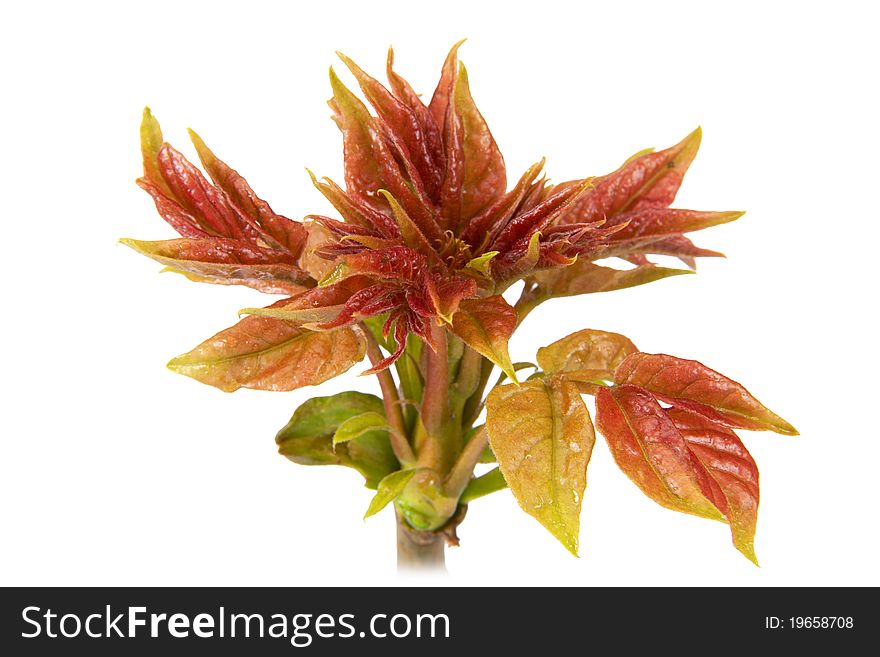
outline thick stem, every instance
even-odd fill
[[[387,420],[391,429],[389,433],[392,448],[398,460],[404,466],[411,465],[415,460],[415,456],[408,441],[397,387],[389,370],[386,369],[376,373],[382,393],[384,408]],[[367,354],[371,362],[374,366],[383,359],[379,346],[369,329],[362,327],[366,336]]]
[[[439,472],[445,472],[451,464],[451,460],[456,452],[449,443],[451,438],[449,430],[450,421],[448,353],[446,329],[435,325],[431,327],[433,343],[436,351],[429,346],[425,346],[426,368],[426,376],[420,414],[424,432],[417,432],[416,450],[419,457],[419,464]]]
[[[443,535],[433,532],[420,532],[409,527],[404,519],[398,513],[397,518],[397,562],[399,571],[416,570],[431,570],[445,572],[445,548],[446,540]]]

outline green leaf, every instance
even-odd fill
[[[379,482],[377,492],[371,501],[366,513],[364,519],[376,514],[391,502],[398,497],[412,478],[419,471],[414,469],[412,470],[402,470],[389,474]]]
[[[489,266],[492,259],[499,254],[499,251],[489,251],[469,261],[466,266],[486,276],[489,276]]]
[[[167,366],[174,371],[230,393],[242,387],[262,390],[287,391],[310,385],[316,385],[343,373],[362,360],[365,354],[365,338],[358,329],[344,328],[322,332],[315,332],[275,318],[251,315],[207,340],[191,351],[170,361]]]
[[[508,352],[508,341],[515,329],[517,321],[516,312],[500,295],[479,299],[471,299],[462,301],[452,321],[452,332],[463,340],[466,344],[501,368],[513,382],[517,381],[515,371]]]
[[[151,112],[150,107],[144,107],[140,129],[141,149],[142,153],[145,178],[154,184],[159,185],[164,191],[168,192],[168,186],[161,174],[157,160],[159,151],[163,145],[164,141],[160,125]]]
[[[367,486],[374,489],[387,474],[398,469],[399,465],[390,446],[387,432],[379,431],[367,432],[347,442],[334,446],[331,438],[347,420],[366,414],[382,415],[383,403],[377,396],[356,392],[344,392],[332,396],[309,399],[296,410],[288,423],[276,436],[279,452],[294,462],[303,465],[342,465],[356,469],[365,477]]]
[[[495,388],[487,398],[487,426],[490,443],[505,479],[523,510],[537,519],[573,554],[577,555],[581,503],[586,484],[586,471],[595,440],[595,435],[588,411],[575,386],[559,376],[525,382],[519,386],[508,385]]]
[[[500,468],[494,468],[488,472],[471,480],[463,492],[459,500],[461,504],[466,504],[474,500],[500,490],[507,488],[507,484],[501,472]]]
[[[332,441],[333,445],[348,442],[362,436],[367,433],[375,431],[383,431],[388,432],[390,428],[387,423],[384,413],[368,412],[363,414],[351,417],[344,421],[337,429],[333,436]]]

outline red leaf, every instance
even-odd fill
[[[173,193],[176,201],[193,217],[197,220],[201,228],[213,235],[235,239],[247,239],[249,235],[242,222],[227,201],[223,192],[210,184],[196,167],[189,163],[183,155],[166,143],[158,153],[158,165],[163,178]]]
[[[407,336],[410,329],[409,323],[405,314],[400,314],[397,318],[394,330],[394,335],[396,347],[395,351],[385,358],[376,363],[370,368],[361,374],[366,375],[376,374],[388,368],[398,360],[406,348]]]
[[[428,107],[435,124],[442,130],[445,123],[449,104],[453,91],[456,76],[458,69],[457,51],[464,42],[463,39],[452,46],[441,69],[441,76]]]
[[[434,312],[429,316],[438,316],[449,324],[452,318],[457,311],[462,300],[475,296],[477,292],[477,284],[472,278],[456,275],[446,275],[436,270],[425,275],[424,290],[431,303]]]
[[[393,71],[394,56],[393,50],[389,47],[386,69],[386,73],[393,92],[398,99],[410,108],[419,123],[420,127],[424,134],[425,143],[435,169],[440,173],[440,177],[435,184],[426,179],[426,186],[431,194],[436,194],[439,190],[439,185],[442,180],[442,173],[445,167],[445,158],[443,148],[441,129],[435,121],[429,109],[421,100],[406,80]]]
[[[171,197],[171,193],[164,181],[159,185],[145,178],[141,178],[136,183],[151,196],[161,217],[176,231],[184,238],[208,238],[212,235],[201,227],[200,223],[178,203]]]
[[[478,215],[472,218],[463,228],[461,234],[461,239],[481,252],[495,233],[509,222],[522,203],[529,191],[533,189],[536,180],[544,165],[544,158],[541,161],[531,166],[521,177],[516,186]]]
[[[310,276],[298,267],[290,254],[286,252],[253,246],[247,242],[222,238],[183,239],[152,242],[124,239],[122,243],[172,269],[197,281],[231,285],[244,285],[267,293],[282,294],[298,294],[315,284]]]
[[[388,238],[399,237],[399,232],[393,219],[388,215],[377,210],[365,202],[348,194],[327,177],[319,180],[309,171],[313,184],[330,202],[346,222],[358,227]]]
[[[249,316],[207,340],[191,351],[170,361],[168,367],[174,371],[218,388],[226,392],[231,392],[243,387],[261,390],[287,391],[310,385],[316,385],[347,371],[365,356],[365,338],[360,330],[352,328],[343,328],[335,331],[315,332],[272,317]]]
[[[711,519],[721,519],[724,515],[719,511],[716,503],[724,503],[724,496],[705,468],[690,451],[682,435],[650,392],[636,386],[627,385],[616,388],[601,388],[597,394],[597,426],[606,439],[616,462],[626,475],[649,497],[665,507]]]
[[[373,146],[379,136],[378,127],[361,101],[356,98],[339,79],[331,67],[330,78],[338,123],[343,135],[345,174],[346,187],[350,192],[373,205],[377,205],[376,193],[384,186],[381,166],[378,158],[373,151]]]
[[[753,458],[737,436],[732,430],[709,421],[702,416],[683,409],[671,408],[666,411],[681,433],[693,454],[697,457],[720,487],[726,502],[726,508],[722,509],[731,527],[734,545],[748,558],[757,564],[757,559],[754,552],[754,539],[759,501],[759,473]]]
[[[757,565],[753,544],[759,496],[757,467],[748,452],[733,432],[700,416],[681,409],[664,409],[648,391],[634,385],[625,385],[618,388],[601,388],[597,395],[597,426],[606,438],[616,463],[647,496],[667,508],[712,519],[724,519],[730,524],[734,546]]]
[[[267,308],[247,308],[240,311],[241,314],[245,313],[272,317],[296,323],[300,325],[307,325],[312,328],[323,323],[329,322],[339,316],[345,305],[354,294],[370,285],[370,280],[365,277],[352,277],[332,285],[311,289],[288,300],[276,303]]]
[[[508,352],[508,342],[516,327],[517,321],[516,311],[498,294],[487,298],[462,301],[458,312],[453,316],[451,330],[469,346],[501,368],[513,382],[517,380],[514,368]]]
[[[743,386],[698,362],[661,354],[636,353],[629,356],[619,365],[615,373],[615,382],[621,385],[632,384],[640,386],[676,406],[689,409],[711,420],[728,426],[754,430],[768,430],[787,435],[797,435],[796,428],[768,409],[750,394]]]
[[[202,164],[218,188],[225,192],[228,198],[258,229],[262,238],[287,250],[295,257],[299,257],[305,245],[308,235],[302,224],[275,213],[266,201],[259,198],[241,175],[215,156],[194,131],[190,130],[190,136],[201,160]]]
[[[521,240],[527,240],[534,233],[541,230],[552,223],[576,202],[577,198],[589,188],[591,181],[587,179],[578,185],[559,190],[552,193],[543,201],[529,210],[517,215],[501,228],[494,240],[490,242],[489,250],[495,250],[502,251],[506,250]]]
[[[395,309],[405,304],[405,292],[399,287],[382,283],[377,283],[352,294],[344,304],[337,317],[318,326],[322,329],[329,329],[351,324],[366,318]]]
[[[377,196],[380,189],[386,189],[393,194],[427,237],[433,240],[440,240],[444,237],[434,217],[430,201],[426,196],[419,177],[413,174],[416,167],[409,161],[407,154],[399,149],[392,153],[390,146],[383,135],[380,120],[372,118],[367,109],[342,83],[331,68],[330,77],[344,141],[346,186],[354,194],[376,208],[382,208],[385,202]],[[403,162],[406,175],[397,161]]]
[[[666,207],[673,201],[686,171],[696,154],[701,140],[701,130],[698,128],[680,143],[664,151],[644,153],[630,160],[614,173],[594,180],[595,187],[583,195],[575,205],[568,210],[561,221],[565,223],[588,222],[609,218],[626,211],[644,209],[650,207]]]
[[[447,103],[443,134],[446,157],[446,171],[441,190],[442,216],[444,227],[459,233],[460,225],[475,216],[504,194],[506,189],[506,171],[502,155],[485,121],[476,106],[470,93],[466,70],[461,63],[452,88],[452,94]]]
[[[614,219],[613,224],[626,224],[613,234],[613,241],[632,241],[661,238],[699,230],[733,221],[742,216],[743,212],[703,212],[688,210],[665,208],[648,208],[619,214]]]
[[[628,246],[625,251],[632,257],[638,257],[643,254],[666,255],[676,257],[692,269],[695,269],[695,257],[725,257],[722,253],[698,247],[688,238],[682,235],[667,237],[639,246]]]
[[[625,270],[620,270],[594,264],[586,259],[580,259],[568,267],[538,272],[531,278],[537,285],[533,293],[536,299],[541,300],[557,297],[561,297],[618,290],[645,284],[673,276],[693,273],[687,270],[658,267],[647,265]]]
[[[322,281],[321,285],[338,281],[353,275],[365,275],[377,280],[414,285],[420,284],[427,270],[427,261],[425,256],[407,246],[400,245],[373,251],[369,250],[339,258],[337,268]]]
[[[341,53],[337,53],[355,77],[365,95],[384,123],[405,147],[407,156],[414,164],[421,181],[430,195],[435,194],[441,182],[442,171],[432,156],[431,147],[427,140],[423,124],[413,109],[402,102],[380,83],[366,73],[350,59]]]

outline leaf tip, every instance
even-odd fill
[[[760,568],[760,564],[755,553],[753,542],[749,541],[747,542],[739,543],[735,543],[736,549],[752,563],[756,566]]]
[[[777,433],[784,435],[793,436],[799,436],[800,434],[798,430],[792,425],[785,420],[780,417],[775,425]]]
[[[169,360],[166,364],[166,368],[176,373],[181,374],[185,374],[186,365],[183,360],[185,356],[181,355],[182,356],[177,356]]]

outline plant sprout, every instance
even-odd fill
[[[371,516],[390,504],[397,515],[399,565],[440,566],[471,501],[508,487],[521,506],[575,555],[578,549],[579,519],[595,432],[583,395],[595,395],[597,425],[618,465],[646,495],[667,508],[728,523],[735,548],[757,564],[753,545],[759,499],[757,466],[734,430],[768,430],[795,436],[794,428],[755,399],[743,386],[696,361],[642,352],[624,335],[584,328],[538,350],[534,363],[512,361],[507,343],[524,318],[549,299],[618,290],[692,272],[696,258],[721,255],[695,246],[684,234],[735,220],[743,213],[696,211],[669,207],[701,142],[699,129],[668,150],[638,152],[609,175],[551,184],[543,175],[544,160],[535,163],[509,188],[503,157],[471,95],[466,69],[457,59],[458,43],[446,58],[437,87],[427,104],[393,68],[393,51],[387,57],[388,88],[340,54],[373,112],[330,71],[332,117],[341,131],[344,150],[344,187],[312,175],[314,185],[335,209],[335,216],[308,215],[298,222],[277,214],[193,132],[190,136],[207,177],[164,140],[157,120],[145,109],[141,130],[144,175],[137,183],[151,195],[160,214],[181,236],[175,240],[122,242],[195,282],[245,286],[283,298],[263,308],[244,309],[245,318],[168,363],[172,370],[228,392],[242,388],[284,392],[324,382],[368,359],[381,395],[347,392],[306,400],[276,436],[279,452],[298,464],[354,467],[376,493],[365,514]],[[687,269],[661,267],[648,260],[653,254],[678,258]],[[523,280],[520,298],[512,305],[501,295]],[[496,464],[476,477],[477,464]]]

